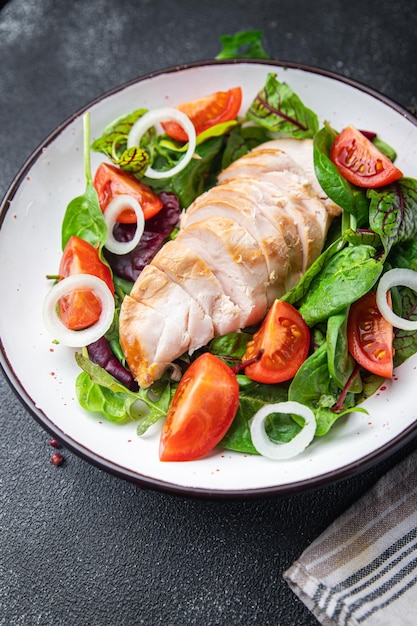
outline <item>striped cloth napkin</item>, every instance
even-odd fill
[[[417,450],[389,472],[368,492],[338,519],[304,551],[300,558],[284,573],[284,578],[297,595],[324,626],[388,626],[417,625]]]

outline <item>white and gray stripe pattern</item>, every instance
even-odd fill
[[[417,451],[385,476],[366,494],[325,531],[284,574],[286,581],[321,623],[327,626],[344,626],[363,625],[368,626],[417,625]]]

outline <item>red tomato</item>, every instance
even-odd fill
[[[242,92],[240,87],[236,87],[224,92],[217,92],[199,99],[178,105],[176,108],[185,113],[191,120],[198,135],[215,125],[235,119],[239,111],[242,99]],[[173,139],[184,142],[188,142],[188,136],[180,125],[174,121],[162,122],[162,126],[167,134]]]
[[[393,370],[393,327],[381,314],[376,303],[376,292],[370,292],[351,305],[348,318],[347,333],[349,351],[357,363],[371,373],[387,378],[392,378]]]
[[[163,206],[162,200],[153,192],[151,188],[138,180],[134,175],[124,171],[114,165],[102,163],[97,170],[94,179],[94,186],[97,192],[100,206],[103,213],[107,206],[116,194],[126,194],[135,198],[141,206],[146,220],[157,214]],[[122,211],[117,220],[122,223],[136,223],[136,216],[134,210],[129,208]]]
[[[245,367],[244,371],[246,376],[258,382],[272,384],[292,379],[307,357],[310,344],[310,330],[299,313],[291,304],[276,299],[267,314],[258,332],[254,334],[253,339],[248,343],[242,364],[243,362],[256,358],[262,349],[263,353],[259,360]]]
[[[111,272],[108,266],[103,263],[99,257],[98,250],[86,241],[76,236],[71,236],[64,250],[59,269],[59,279],[75,274],[92,274],[105,281],[112,293],[114,293],[114,289]],[[71,330],[79,330],[90,326],[98,321],[101,311],[101,304],[91,291],[78,291],[60,299],[58,307],[59,315],[63,323]]]
[[[354,126],[349,126],[340,133],[333,142],[330,153],[330,158],[337,167],[341,175],[353,184],[361,187],[374,188],[380,187],[391,183],[402,177],[402,172],[394,165],[390,159],[386,156],[368,139],[358,130]]]
[[[167,415],[161,436],[159,453],[161,461],[189,461],[199,458],[207,453],[217,445],[226,433],[232,422],[237,411],[239,399],[239,389],[236,377],[230,368],[219,358],[209,353],[204,353],[192,363],[183,376],[172,401]]]

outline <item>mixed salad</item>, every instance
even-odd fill
[[[417,352],[417,179],[406,178],[395,165],[396,152],[370,129],[334,128],[327,122],[320,126],[317,115],[275,74],[267,74],[265,84],[243,116],[239,112],[242,94],[239,86],[178,106],[179,116],[171,111],[138,109],[115,121],[91,144],[88,114],[84,117],[86,192],[69,203],[62,224],[62,259],[45,307],[45,321],[55,338],[65,344],[82,348],[74,354],[81,371],[75,383],[80,406],[118,424],[136,420],[138,437],[159,420],[162,424],[160,460],[190,460],[201,457],[217,445],[227,449],[284,460],[301,452],[314,437],[324,437],[337,420],[351,412],[365,410],[359,405],[379,388],[383,380],[392,377],[393,369]],[[276,136],[313,139],[315,173],[325,194],[343,210],[332,222],[324,250],[295,287],[275,301],[260,326],[218,337],[192,355],[184,354],[163,377],[147,389],[139,388],[130,371],[119,342],[118,315],[123,299],[142,270],[166,241],[176,236],[180,214],[197,196],[214,184],[220,171],[256,146]],[[90,170],[90,150],[104,154],[103,162],[93,176]],[[156,131],[156,122],[162,120],[162,131]]]

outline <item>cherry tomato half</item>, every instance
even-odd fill
[[[371,291],[352,304],[350,308],[347,327],[348,349],[355,361],[369,372],[385,378],[392,378],[393,372],[393,326],[381,315],[376,302],[376,292]]]
[[[242,92],[240,86],[223,92],[216,92],[205,97],[181,104],[176,107],[187,115],[192,122],[198,135],[215,125],[235,119],[239,111],[242,100]],[[163,122],[162,126],[166,133],[173,139],[184,142],[188,142],[188,136],[179,124],[174,121]]]
[[[219,358],[209,353],[204,353],[192,363],[183,376],[180,382],[170,406],[161,435],[159,456],[161,461],[189,461],[202,457],[216,446],[226,433],[232,422],[237,411],[239,400],[239,389],[236,377],[230,368]]]
[[[258,382],[272,384],[292,379],[307,357],[310,344],[310,332],[307,325],[297,310],[289,303],[276,299],[267,314],[259,330],[248,343],[243,360],[243,366],[245,361],[256,358],[262,349],[263,353],[258,361],[247,366],[244,370],[246,376]]]
[[[114,289],[111,272],[108,266],[100,260],[98,250],[88,242],[76,236],[71,236],[67,243],[62,256],[59,269],[59,279],[75,274],[91,274],[105,281],[110,290],[114,294]],[[84,291],[70,293],[71,294],[60,299],[58,305],[59,316],[64,324],[71,330],[79,330],[89,327],[98,321],[101,311],[101,303],[92,292]]]
[[[103,213],[107,206],[116,194],[126,194],[135,198],[139,203],[142,208],[145,220],[151,218],[159,212],[163,205],[162,200],[153,192],[151,188],[138,180],[134,175],[124,171],[114,165],[102,163],[97,170],[94,179],[94,186],[97,192],[100,206]],[[122,213],[118,216],[117,221],[121,223],[136,223],[136,216],[134,210],[129,208],[122,211]]]
[[[332,145],[330,153],[330,157],[342,176],[355,185],[368,188],[375,188],[390,184],[403,176],[402,172],[394,165],[390,159],[386,156],[362,133],[353,126],[348,126],[337,136]]]

